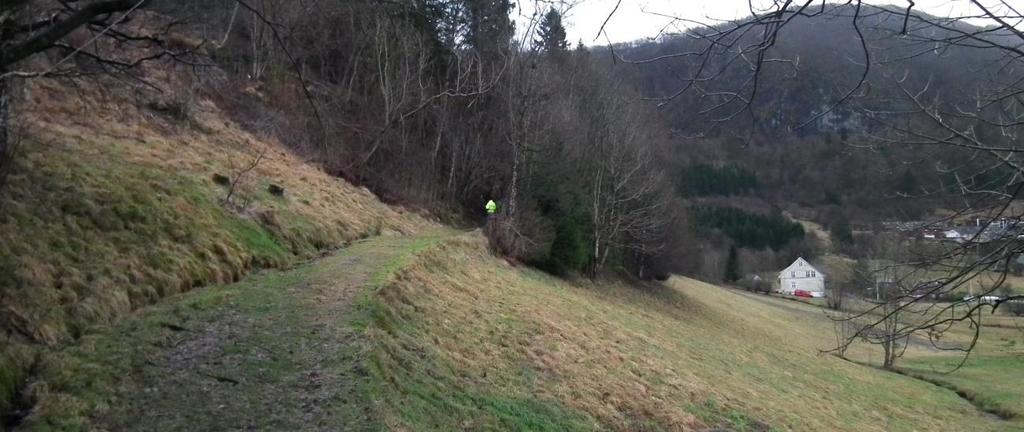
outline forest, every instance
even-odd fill
[[[608,267],[625,268],[638,275],[670,271],[656,266],[656,256],[670,252],[666,246],[672,226],[685,226],[685,216],[665,159],[672,142],[661,112],[642,102],[632,86],[603,65],[605,60],[584,46],[570,46],[559,10],[548,8],[522,28],[515,28],[515,3],[507,0],[425,0],[403,3],[312,1],[299,8],[286,1],[265,1],[241,11],[238,2],[154,2],[153,8],[187,23],[199,34],[224,34],[223,46],[209,54],[226,78],[196,82],[192,91],[214,93],[249,128],[278,136],[300,154],[322,163],[328,172],[371,189],[385,201],[419,209],[467,225],[483,224],[483,205],[489,198],[499,202],[500,217],[488,230],[494,246],[505,255],[555,271],[595,275]]]
[[[569,44],[561,8],[539,5],[529,17],[511,0],[420,0],[399,3],[362,0],[348,2],[263,0],[258,2],[154,0],[140,4],[164,34],[160,39],[121,34],[76,66],[93,75],[132,79],[131,66],[148,58],[116,57],[118,47],[141,47],[153,57],[171,57],[194,68],[193,78],[174,89],[160,109],[187,120],[201,96],[213,99],[250,131],[279,138],[297,154],[322,166],[328,173],[366,187],[387,202],[419,210],[459,224],[478,227],[484,223],[483,203],[492,198],[500,203],[500,217],[487,229],[493,247],[506,256],[561,274],[576,273],[594,276],[611,266],[645,278],[677,272],[715,280],[722,272],[713,264],[694,264],[694,256],[714,256],[719,263],[732,245],[756,255],[763,247],[785,251],[778,257],[747,262],[751,268],[770,268],[817,249],[813,244],[783,248],[790,237],[778,209],[785,207],[790,217],[817,221],[831,230],[851,224],[865,226],[884,219],[913,220],[954,200],[965,183],[979,188],[1006,178],[957,149],[878,145],[885,121],[878,108],[907,104],[884,95],[894,92],[895,60],[905,55],[906,83],[946,88],[939,102],[951,107],[972,96],[955,83],[969,79],[967,69],[942,67],[951,63],[982,64],[995,54],[955,45],[938,57],[916,55],[917,43],[888,37],[900,26],[888,13],[859,18],[862,28],[842,19],[853,10],[840,4],[823,16],[794,16],[773,52],[780,58],[802,58],[800,65],[775,64],[761,76],[762,97],[749,105],[749,115],[713,122],[716,112],[732,108],[721,91],[747,86],[742,68],[716,57],[708,59],[723,70],[705,89],[659,100],[677,89],[680,71],[695,70],[694,58],[671,55],[701,46],[702,39],[668,32],[656,40],[597,47]],[[856,47],[836,41],[862,31],[876,41],[865,52],[882,60],[865,74],[866,90],[823,114],[842,93],[837,88],[857,80],[857,68],[839,66],[859,54]],[[68,46],[57,43],[41,51],[53,63],[69,53]],[[27,2],[23,15],[45,10],[44,2]],[[707,208],[725,205],[750,216],[723,210],[709,215]],[[978,133],[993,135],[992,128],[979,128]]]

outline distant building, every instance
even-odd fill
[[[801,257],[796,260],[788,267],[779,273],[778,277],[779,283],[779,291],[783,293],[791,295],[798,290],[804,291],[815,297],[823,297],[825,293],[825,274],[823,273]]]
[[[881,224],[884,230],[890,231],[907,232],[911,232],[926,228],[931,225],[925,221],[883,221]]]
[[[964,243],[985,243],[993,241],[1006,240],[1011,240],[1018,237],[1020,230],[1015,226],[1010,225],[1002,220],[996,220],[987,225],[975,225],[959,226],[949,230],[957,233],[957,236],[953,236],[947,235],[946,239]]]

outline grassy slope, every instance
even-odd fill
[[[278,144],[242,130],[208,102],[199,102],[189,120],[181,121],[146,109],[140,99],[160,96],[134,94],[116,85],[104,89],[89,81],[70,86],[53,81],[34,80],[20,117],[27,132],[17,164],[0,201],[0,331],[7,334],[0,343],[0,413],[5,411],[15,388],[22,382],[39,344],[54,345],[81,335],[91,325],[105,323],[160,298],[200,286],[234,281],[255,267],[281,266],[316,254],[320,250],[386,231],[413,232],[426,223],[381,204],[372,194],[330,176],[283,150]],[[236,197],[250,203],[244,210],[228,209],[220,204],[227,190],[210,180],[215,173],[234,176],[264,148],[267,157],[240,183]],[[173,83],[167,69],[156,67],[148,78],[156,82]],[[266,191],[269,182],[286,187],[284,197],[275,197]]]
[[[1021,428],[1019,423],[1000,422],[984,415],[952,392],[918,380],[816,354],[831,342],[830,325],[817,308],[777,299],[766,302],[688,279],[673,279],[671,289],[651,287],[647,292],[614,284],[576,286],[531,270],[515,269],[489,255],[481,239],[464,235],[424,254],[371,300],[372,320],[367,332],[376,347],[368,392],[378,401],[378,412],[394,430],[510,429],[555,430],[607,428],[622,430],[698,430],[712,425],[752,430],[766,428],[804,430],[1003,430]]]
[[[269,271],[235,284],[194,290],[146,309],[107,328],[97,328],[68,347],[47,354],[35,382],[38,407],[22,426],[24,430],[379,430],[379,424],[368,414],[368,401],[354,393],[366,370],[360,365],[366,341],[354,327],[353,300],[384,281],[414,254],[450,234],[443,231],[417,237],[385,237],[358,242],[330,257],[283,272]]]
[[[960,358],[940,357],[913,358],[903,363],[902,368],[909,373],[951,388],[961,392],[987,411],[998,413],[1002,416],[1018,419],[1024,418],[1024,357],[1019,354],[980,354],[971,357],[962,368],[951,373],[960,363]]]

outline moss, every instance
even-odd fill
[[[0,373],[0,413],[11,413],[19,402],[18,398],[23,397],[24,387],[29,376],[29,371],[35,360],[35,353],[32,348],[22,344],[9,343],[0,349]],[[11,419],[4,419],[5,423]]]
[[[265,229],[247,220],[229,219],[223,219],[225,228],[240,245],[243,249],[253,256],[257,263],[264,267],[283,265],[288,259],[289,251],[284,247]]]

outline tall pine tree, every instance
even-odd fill
[[[551,7],[539,24],[537,32],[538,36],[534,43],[534,48],[538,50],[553,53],[564,52],[568,47],[565,27],[563,26],[561,13]]]
[[[510,0],[466,0],[469,24],[467,34],[467,39],[473,47],[487,60],[493,60],[492,57],[496,55],[502,56],[511,48],[510,44],[515,31],[514,24],[509,16],[514,6]]]
[[[724,278],[726,282],[734,282],[740,279],[740,273],[736,246],[734,245],[729,248],[725,269],[725,273]]]

